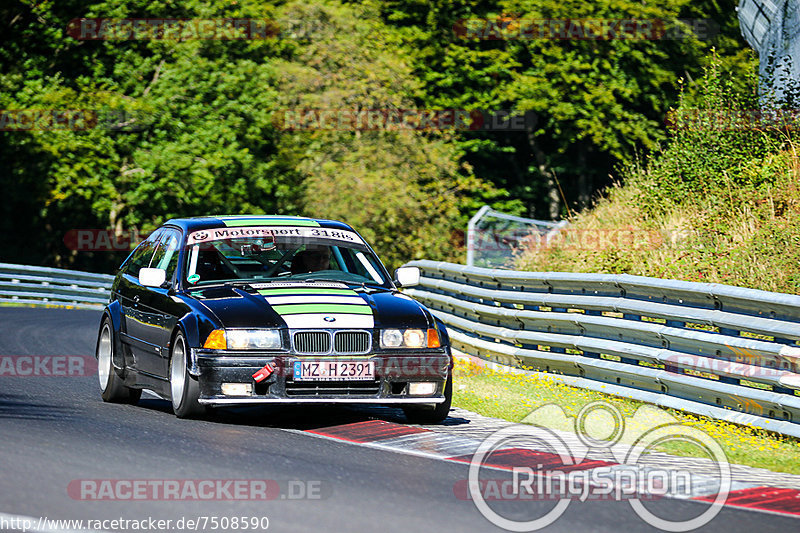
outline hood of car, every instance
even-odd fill
[[[431,327],[429,316],[422,305],[411,298],[396,291],[354,289],[344,283],[281,283],[255,284],[250,288],[227,286],[191,289],[188,294],[198,300],[217,317],[225,328],[263,328],[286,327],[293,329],[320,328],[351,329],[396,328],[423,328]]]

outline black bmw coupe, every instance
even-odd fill
[[[419,270],[413,267],[399,268],[392,279],[369,245],[349,225],[335,221],[283,216],[213,216],[171,220],[154,232],[133,251],[119,269],[100,326],[96,350],[102,399],[111,402],[137,403],[144,388],[170,400],[177,417],[201,416],[209,407],[269,403],[369,403],[401,406],[411,423],[438,423],[447,417],[452,397],[452,360],[446,328],[423,305],[398,291],[398,286],[410,286],[419,282]]]

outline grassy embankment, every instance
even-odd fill
[[[611,188],[592,208],[572,218],[569,231],[549,246],[534,243],[518,255],[515,266],[518,270],[623,273],[694,281],[715,282],[800,295],[800,160],[797,153],[800,143],[796,127],[779,127],[765,121],[750,120],[734,124],[730,112],[759,108],[755,88],[747,94],[735,94],[732,83],[712,67],[691,94],[687,91],[670,120],[674,126],[669,140],[646,161],[620,170],[622,184]],[[641,403],[565,386],[542,378],[484,372],[460,363],[457,374],[454,404],[476,412],[518,422],[537,406],[554,402],[574,416],[582,405],[598,399],[607,399],[629,416]],[[681,422],[704,430],[723,446],[731,462],[800,474],[800,441],[773,435],[767,432],[672,411]],[[670,449],[672,453],[693,455],[693,450]]]
[[[521,422],[539,407],[550,404],[559,405],[568,416],[575,417],[583,406],[598,400],[609,402],[619,410],[628,420],[643,403],[600,393],[571,387],[550,379],[544,374],[531,375],[502,373],[482,368],[471,363],[457,362],[454,376],[454,405],[487,416],[499,418],[513,422]],[[667,410],[680,424],[700,429],[719,443],[730,463],[769,469],[773,471],[800,474],[800,441],[761,430],[697,416],[679,411]],[[670,445],[660,449],[671,454],[693,457],[708,457],[700,448],[693,446]],[[571,430],[570,426],[558,429]]]
[[[573,217],[567,231],[550,245],[536,244],[521,251],[514,266],[519,270],[615,273],[623,273],[694,281],[715,282],[800,295],[800,132],[800,120],[787,128],[771,120],[757,118],[747,110],[759,109],[756,94],[735,94],[731,84],[711,69],[693,96],[685,96],[668,121],[672,124],[670,139],[645,162],[619,169],[622,184],[613,187],[588,210]],[[735,117],[742,112],[745,119]]]

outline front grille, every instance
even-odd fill
[[[307,353],[311,354],[320,353],[326,353],[330,352],[331,346],[331,337],[329,332],[324,331],[318,332],[296,332],[293,337],[295,350],[299,353]]]
[[[376,380],[375,381],[355,382],[304,382],[286,381],[285,386],[286,395],[292,397],[321,397],[330,396],[334,397],[353,396],[374,396],[378,394],[380,389],[380,382]]]
[[[348,355],[370,353],[372,346],[372,338],[369,331],[359,330],[346,330],[342,331],[320,330],[318,331],[297,331],[292,334],[293,348],[296,353],[313,355],[325,354]]]
[[[341,354],[351,354],[366,353],[370,351],[371,346],[371,338],[369,333],[365,331],[345,331],[341,332],[336,332],[334,336],[334,352]]]

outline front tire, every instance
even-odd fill
[[[188,373],[188,353],[185,341],[182,333],[177,333],[174,339],[170,363],[170,386],[173,410],[175,415],[179,418],[187,418],[200,417],[206,413],[206,407],[198,402],[200,394],[198,380]]]
[[[412,405],[404,406],[403,410],[408,423],[424,425],[438,424],[446,419],[451,408],[452,396],[452,374],[447,379],[444,390],[445,401],[441,403],[437,404],[433,407],[420,405]]]
[[[125,386],[122,379],[117,373],[113,365],[114,353],[114,338],[110,320],[106,317],[103,321],[97,343],[96,350],[96,355],[98,363],[98,375],[101,391],[101,397],[105,402],[134,404],[138,403],[142,393],[141,389],[133,389]]]

